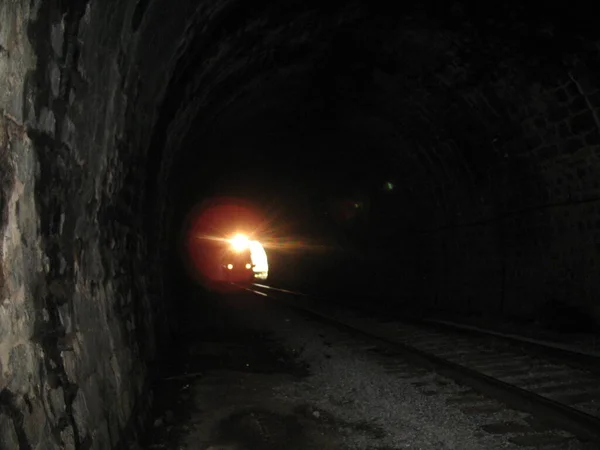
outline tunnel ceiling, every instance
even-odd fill
[[[497,183],[506,183],[517,157],[520,174],[532,172],[531,186],[537,185],[535,164],[521,157],[542,144],[524,136],[523,122],[533,109],[522,105],[532,95],[544,96],[549,84],[564,76],[574,51],[581,49],[581,37],[594,32],[579,23],[575,33],[573,23],[563,13],[510,3],[496,3],[485,8],[470,2],[441,6],[436,2],[386,10],[380,3],[338,2],[323,6],[307,2],[294,2],[284,5],[264,2],[251,9],[231,3],[214,13],[214,19],[199,13],[196,23],[188,28],[161,109],[153,140],[156,180],[170,188],[149,198],[179,198],[182,192],[201,192],[209,186],[220,192],[266,192],[281,198],[283,187],[300,186],[307,190],[336,189],[340,186],[373,190],[389,179],[399,186],[397,198],[422,223],[463,214],[465,208],[480,210],[496,209],[511,199],[498,198]]]

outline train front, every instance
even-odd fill
[[[246,235],[238,234],[228,241],[221,260],[221,265],[222,279],[227,282],[238,284],[249,284],[253,282],[255,278],[265,280],[268,274],[268,266],[266,260],[266,254],[261,244],[257,241],[252,241]]]

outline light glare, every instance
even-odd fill
[[[235,251],[240,252],[245,250],[248,249],[249,245],[249,241],[248,237],[242,234],[237,234],[237,235],[233,237],[230,241],[232,246]]]
[[[249,246],[251,254],[251,258],[253,266],[253,270],[256,278],[266,280],[268,276],[269,267],[267,255],[265,250],[262,244],[258,241],[250,241]]]

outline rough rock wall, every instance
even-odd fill
[[[474,79],[468,69],[451,77],[445,73],[440,84],[455,93],[455,100],[441,107],[437,100],[445,96],[430,96],[435,102],[420,101],[433,125],[430,131],[438,136],[438,141],[427,144],[422,150],[421,164],[431,175],[431,183],[413,185],[422,203],[435,205],[415,228],[415,236],[420,236],[417,269],[411,291],[433,306],[465,312],[499,313],[533,319],[548,301],[558,301],[573,305],[600,320],[598,265],[598,243],[600,152],[599,88],[600,44],[583,41],[580,51],[565,55],[556,50],[557,60],[531,57],[530,66],[517,58],[507,58],[491,66],[483,79]],[[469,67],[468,61],[461,61],[460,67]]]
[[[26,114],[27,104],[34,99],[24,94],[26,75],[35,69],[36,59],[27,37],[26,22],[37,13],[24,2],[3,2],[0,6],[0,149],[0,208],[1,212],[0,233],[1,238],[0,289],[0,449],[34,448],[38,443],[52,440],[52,430],[45,425],[47,416],[55,409],[59,414],[65,410],[64,393],[41,379],[51,357],[34,338],[40,323],[49,318],[49,310],[40,306],[39,299],[45,276],[49,269],[49,261],[45,256],[35,188],[35,179],[39,170],[34,144],[26,131],[27,122],[34,119]]]
[[[160,290],[149,296],[150,280],[157,277],[146,264],[148,253],[141,213],[143,205],[147,136],[153,124],[155,103],[169,71],[162,72],[141,89],[135,67],[142,64],[142,58],[136,59],[136,39],[143,31],[141,14],[133,2],[31,2],[24,0],[0,3],[0,151],[1,187],[0,340],[0,448],[7,450],[37,448],[114,448],[123,438],[123,431],[144,415],[132,413],[147,400],[148,363],[156,357],[153,305]],[[177,46],[177,39],[166,43]]]

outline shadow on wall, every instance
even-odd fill
[[[11,162],[10,163],[8,120],[0,115],[0,235],[3,235],[5,227],[8,221],[8,216],[9,198],[14,180],[14,171]],[[4,299],[4,294],[3,290],[5,283],[4,265],[0,263],[0,294]],[[0,261],[3,261],[3,246],[0,246]]]

